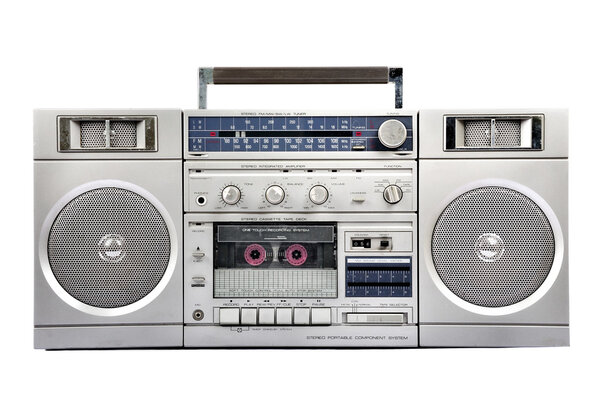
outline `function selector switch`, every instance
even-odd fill
[[[241,192],[239,188],[233,185],[229,185],[224,188],[223,189],[221,193],[222,199],[226,204],[230,205],[234,205],[238,203],[241,198]]]
[[[378,130],[378,137],[382,145],[388,148],[396,148],[402,145],[405,141],[407,137],[407,130],[404,124],[397,120],[393,119],[389,119],[382,123]]]
[[[284,200],[285,196],[285,192],[281,186],[277,185],[271,185],[266,189],[265,194],[265,198],[269,203],[273,205],[277,205],[279,204]]]
[[[403,196],[403,192],[401,188],[399,186],[395,185],[389,185],[384,189],[383,194],[383,196],[386,202],[390,204],[395,204],[401,201],[401,200]]]
[[[328,190],[322,185],[315,185],[310,189],[309,193],[309,197],[312,202],[317,205],[320,205],[324,203],[328,200],[329,194]]]

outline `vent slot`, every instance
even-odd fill
[[[445,125],[444,150],[448,151],[491,150],[543,150],[543,116],[539,115],[533,116],[511,116],[507,115],[497,116],[474,116],[445,116]]]
[[[77,116],[58,116],[59,152],[66,152],[76,151],[80,152],[91,151],[97,152],[104,151],[157,151],[157,121],[155,116]]]

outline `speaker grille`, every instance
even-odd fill
[[[464,131],[465,147],[487,147],[491,146],[491,120],[471,120],[465,121],[464,125],[465,133]]]
[[[166,223],[157,209],[148,201],[141,196],[128,190],[110,187],[91,190],[80,195],[67,204],[58,214],[49,232],[48,245],[48,256],[50,267],[58,282],[66,292],[81,302],[95,307],[106,308],[115,308],[128,305],[141,299],[147,295],[158,285],[168,266],[171,252],[169,232]]]
[[[521,146],[521,120],[496,120],[495,125],[496,130],[495,135],[495,146],[500,147],[517,147]]]
[[[110,144],[111,147],[124,148],[135,148],[137,145],[137,122],[133,121],[110,121],[110,127],[111,131]]]
[[[503,187],[490,186],[472,190],[463,194],[450,203],[442,213],[435,226],[432,239],[432,251],[434,266],[442,281],[452,293],[472,304],[485,307],[501,307],[518,303],[533,294],[542,284],[548,275],[553,263],[555,248],[554,234],[546,216],[536,203],[526,196],[514,190]]]
[[[104,148],[106,145],[106,137],[105,135],[106,123],[103,119],[102,121],[82,121],[80,125],[80,132],[81,148]]]

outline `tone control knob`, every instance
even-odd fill
[[[390,148],[396,148],[402,145],[405,141],[407,137],[407,130],[404,124],[397,120],[393,119],[389,119],[381,124],[378,130],[378,137],[380,141],[385,147]]]
[[[275,205],[279,204],[283,201],[285,197],[285,193],[282,187],[277,185],[270,185],[265,192],[265,197],[267,201],[271,204]]]
[[[329,196],[329,193],[325,186],[319,185],[315,185],[310,189],[309,193],[309,197],[312,202],[317,205],[320,205],[326,202]]]
[[[395,204],[401,201],[401,200],[403,196],[403,192],[401,188],[399,186],[395,185],[389,185],[384,189],[383,196],[386,202],[391,204]]]
[[[234,205],[240,201],[241,197],[241,192],[239,188],[233,185],[229,185],[224,188],[221,193],[223,201],[227,204],[230,205]]]

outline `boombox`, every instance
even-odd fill
[[[200,70],[200,109],[43,109],[34,112],[35,241],[34,332],[35,348],[54,349],[158,347],[453,347],[562,346],[569,344],[568,287],[567,149],[568,117],[566,110],[543,109],[403,111],[401,68],[205,68]],[[394,83],[396,108],[385,110],[330,111],[206,110],[206,84],[279,84],[283,83]]]

